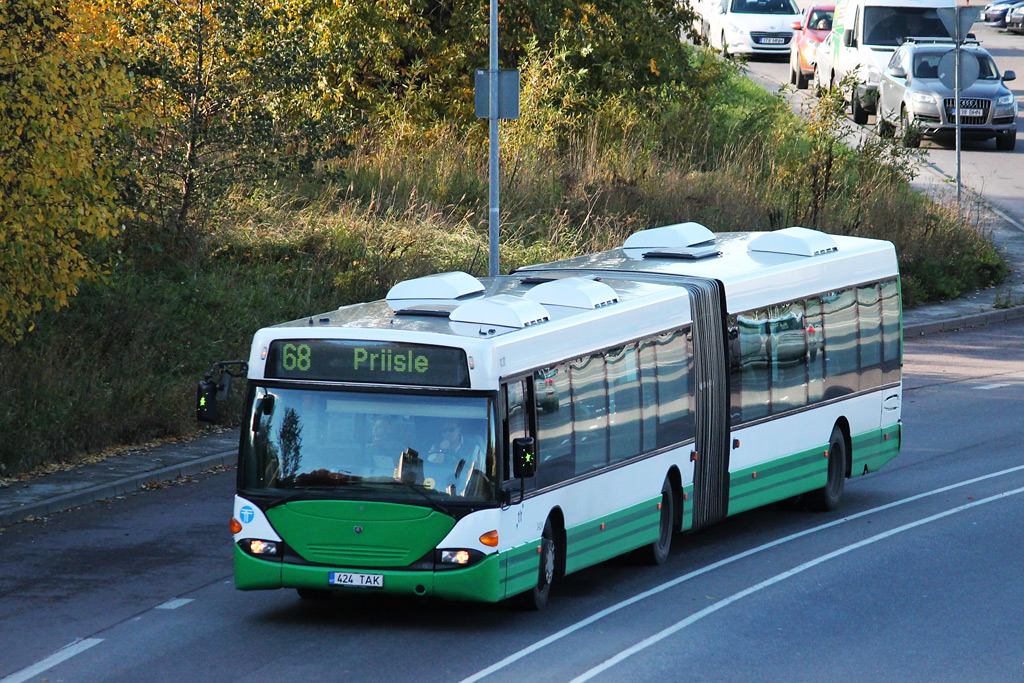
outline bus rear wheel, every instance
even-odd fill
[[[671,483],[667,477],[662,486],[660,510],[659,536],[653,543],[640,549],[640,558],[645,564],[654,565],[661,565],[668,559],[674,530],[674,521],[675,517],[674,510],[675,498]]]
[[[828,455],[828,468],[827,481],[825,487],[812,492],[808,495],[808,504],[811,509],[819,511],[832,511],[838,508],[841,502],[844,489],[848,456],[845,439],[842,430],[836,425],[829,440]]]
[[[539,570],[537,583],[533,588],[515,597],[519,608],[531,611],[539,611],[545,607],[549,599],[551,587],[555,577],[556,569],[557,551],[552,524],[549,518],[545,523],[541,538]]]

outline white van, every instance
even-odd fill
[[[828,88],[839,85],[847,75],[853,74],[857,85],[848,94],[854,121],[859,124],[867,123],[869,114],[874,114],[882,72],[895,51],[907,37],[949,37],[948,32],[938,15],[937,8],[954,8],[957,0],[837,0],[832,30],[828,37],[818,48],[814,79],[815,87]]]
[[[793,34],[792,23],[801,19],[802,13],[794,0],[705,0],[699,7],[700,23],[699,30],[710,46],[726,54],[789,54]]]

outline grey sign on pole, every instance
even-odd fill
[[[966,6],[964,7],[954,7],[938,8],[936,11],[951,37],[958,42],[965,40],[971,27],[980,17],[983,8],[979,6]]]
[[[937,9],[938,15],[954,41],[954,49],[941,58],[939,67],[943,84],[953,89],[956,137],[956,167],[957,205],[961,207],[961,91],[977,79],[979,72],[979,64],[975,56],[962,50],[961,45],[966,40],[971,27],[981,15],[982,7],[957,6]]]
[[[520,70],[502,69],[498,73],[498,114],[496,118],[506,120],[519,118],[520,104]],[[490,118],[490,104],[489,69],[476,69],[474,75],[475,114],[477,118]]]
[[[976,56],[968,51],[961,51],[959,58],[959,86],[960,90],[968,88],[976,82],[980,74],[980,64]],[[952,50],[943,55],[938,64],[938,73],[940,81],[948,88],[952,90],[956,89],[956,52]]]

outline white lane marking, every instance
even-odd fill
[[[180,599],[173,599],[155,607],[155,609],[171,610],[176,609],[193,601],[193,599],[178,598]]]
[[[703,618],[755,593],[845,554],[915,528],[981,505],[997,501],[1024,492],[1024,488],[1017,489],[979,500],[912,522],[844,547],[805,563],[732,595],[700,611],[623,651],[572,680],[571,683],[582,683],[609,669],[629,657],[661,641]]]
[[[89,638],[75,641],[46,658],[26,668],[0,679],[0,683],[22,683],[75,656],[102,642],[101,638]]]
[[[601,619],[638,602],[687,581],[727,565],[808,535],[815,533],[870,515],[986,480],[1024,470],[1024,465],[1021,465],[929,491],[842,518],[770,542],[724,559],[683,575],[619,603],[612,605],[533,644],[464,679],[459,683],[474,683],[551,644]]]
[[[990,390],[1007,387],[1011,385],[1004,383],[997,384],[991,384],[977,387],[978,390]]]

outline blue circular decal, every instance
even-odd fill
[[[248,523],[252,521],[255,516],[255,511],[251,506],[247,505],[242,507],[239,511],[240,519],[242,523]]]

